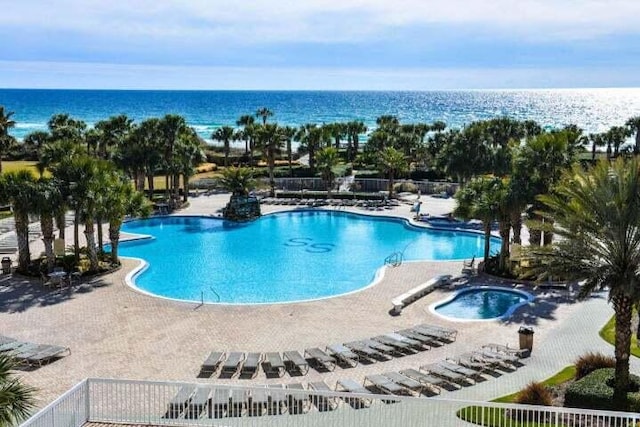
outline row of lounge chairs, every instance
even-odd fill
[[[12,359],[19,363],[34,367],[38,367],[64,356],[71,354],[70,348],[55,345],[43,344],[39,344],[17,340],[13,338],[4,336],[0,336],[0,354],[8,355]]]
[[[279,384],[257,387],[249,390],[223,387],[217,388],[209,386],[183,386],[168,404],[164,418],[183,418],[187,419],[216,418],[289,414],[302,414],[316,410],[320,412],[333,411],[344,405],[357,409],[369,407],[375,399],[372,394],[419,396],[440,394],[442,388],[458,388],[463,385],[481,381],[483,373],[501,367],[512,371],[521,365],[519,357],[520,351],[496,344],[490,344],[478,350],[460,356],[460,357],[422,366],[418,369],[406,369],[401,371],[367,375],[362,384],[350,378],[338,380],[334,388],[329,387],[324,381],[310,382],[306,387],[301,383],[283,385]],[[335,391],[354,394],[354,397],[344,396],[340,398],[325,393]]]
[[[393,357],[400,357],[408,354],[412,354],[454,341],[457,335],[457,330],[428,324],[424,324],[366,339],[347,342],[343,344],[330,344],[323,349],[316,347],[305,349],[302,354],[296,350],[282,352],[254,353],[232,352],[228,353],[217,351],[211,352],[201,366],[199,377],[210,377],[220,369],[220,376],[230,378],[237,375],[241,378],[254,378],[258,375],[261,365],[267,376],[284,376],[287,371],[293,376],[306,375],[311,367],[321,372],[333,371],[336,366],[355,367],[362,359],[371,362],[389,360]]]
[[[392,200],[368,200],[346,199],[327,199],[305,198],[279,198],[267,197],[260,200],[261,204],[274,205],[283,205],[309,207],[334,206],[332,207],[358,207],[367,208],[371,207],[375,208],[379,207],[381,208],[386,207],[399,206],[399,202]]]

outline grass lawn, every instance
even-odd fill
[[[529,427],[564,426],[564,424],[556,424],[555,420],[549,423],[528,422],[519,422],[514,419],[506,417],[503,408],[489,408],[478,406],[470,406],[461,409],[457,412],[457,416],[463,420],[472,423],[489,427]],[[547,386],[554,386],[565,382],[575,377],[576,370],[575,366],[571,365],[566,367],[556,374],[541,383]],[[505,403],[514,403],[516,397],[518,392],[492,400],[492,402]]]
[[[615,339],[615,318],[613,315],[611,318],[599,332],[600,336],[607,342],[612,345],[614,345]],[[631,354],[636,357],[640,357],[640,349],[638,346],[638,341],[637,341],[635,331],[632,331],[631,344]]]
[[[3,173],[12,172],[23,170],[27,170],[31,171],[34,176],[39,176],[36,166],[37,162],[33,161],[2,161],[2,169]],[[45,176],[50,176],[48,172],[45,172]]]

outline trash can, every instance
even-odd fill
[[[12,262],[10,258],[8,257],[3,257],[0,263],[0,264],[2,268],[2,273],[5,274],[10,274],[11,272],[11,268]]]
[[[534,332],[532,327],[521,326],[518,331],[519,335],[519,345],[521,350],[527,349],[531,353],[533,345],[533,340]]]

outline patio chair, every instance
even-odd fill
[[[247,390],[237,389],[231,389],[230,392],[229,402],[228,417],[240,417],[246,414],[248,410],[249,398]]]
[[[302,375],[306,375],[309,370],[309,364],[298,351],[294,350],[292,351],[286,351],[283,353],[283,357],[285,364],[288,362],[290,366],[300,373]]]
[[[455,340],[457,336],[457,331],[453,329],[450,329],[428,324],[424,324],[415,326],[411,329],[425,335],[433,337],[441,341],[449,342]]]
[[[446,360],[438,362],[438,365],[453,372],[458,373],[467,377],[468,378],[472,379],[477,382],[478,379],[484,379],[478,371],[457,364]]]
[[[446,380],[441,378],[436,377],[432,375],[426,374],[414,369],[407,369],[399,371],[400,374],[417,381],[426,386],[430,388],[430,390],[438,394],[442,393],[441,392],[441,386],[449,386],[450,383]]]
[[[294,392],[288,394],[288,406],[290,414],[300,414],[308,412],[310,408],[310,399],[308,393],[302,393],[299,391],[305,391],[304,386],[300,383],[293,383],[285,385],[288,390],[294,390]]]
[[[400,342],[406,345],[409,345],[409,347],[418,350],[424,350],[424,344],[421,340],[417,340],[403,335],[395,332],[390,332],[392,333],[387,333],[382,336],[384,336],[396,341]]]
[[[498,366],[501,366],[507,368],[517,367],[522,365],[518,357],[514,356],[506,355],[508,354],[494,352],[488,349],[482,349],[473,352],[478,355],[478,357],[488,362],[493,363]]]
[[[376,336],[371,339],[384,345],[395,349],[395,352],[404,354],[413,352],[412,347],[408,344],[389,337],[384,335],[379,335],[381,336]]]
[[[336,398],[328,396],[316,394],[311,394],[311,401],[313,404],[320,412],[331,411],[337,408],[338,402]],[[323,381],[316,382],[312,382],[308,384],[309,388],[317,392],[332,392],[333,390]]]
[[[381,375],[388,378],[397,384],[403,387],[411,394],[419,396],[422,392],[424,385],[418,381],[405,376],[397,372],[386,372]]]
[[[263,358],[263,353],[247,353],[246,357],[240,371],[240,376],[248,376],[253,379],[258,374],[259,368]]]
[[[371,394],[371,392],[358,383],[352,379],[342,379],[337,381],[335,391],[350,393],[365,394]],[[354,397],[343,397],[342,399],[348,404],[355,409],[359,409],[364,407],[368,407],[372,404],[372,399],[368,398]]]
[[[359,356],[350,349],[345,346],[341,344],[334,344],[326,346],[326,350],[329,355],[334,356],[338,360],[351,367],[356,367],[359,361]]]
[[[344,345],[360,356],[362,356],[370,360],[388,360],[389,356],[377,350],[372,348],[363,342],[361,341],[354,341],[350,342],[344,343]]]
[[[221,375],[230,375],[230,377],[234,377],[245,357],[245,353],[239,352],[232,352],[228,354],[227,360],[223,362],[221,369]]]
[[[429,349],[434,346],[441,346],[442,344],[441,342],[434,339],[433,337],[418,333],[418,332],[411,329],[404,329],[395,332],[400,335],[420,342]]]
[[[520,349],[509,347],[508,345],[504,345],[492,343],[487,344],[482,346],[482,347],[490,350],[496,353],[503,353],[510,356],[514,356],[520,359],[527,357],[529,353],[529,349]]]
[[[269,415],[273,415],[284,414],[289,410],[288,405],[288,395],[284,389],[282,384],[271,384],[267,386],[269,394],[269,402],[267,412]]]
[[[431,374],[445,379],[451,383],[457,383],[462,385],[467,383],[467,378],[466,376],[449,370],[435,363],[431,364],[425,365],[420,366],[420,370],[426,371]]]
[[[336,361],[335,357],[331,356],[322,350],[318,348],[309,348],[304,350],[304,356],[313,362],[317,366],[329,371],[333,371],[336,365]]]
[[[188,403],[187,412],[186,410],[185,418],[194,419],[200,418],[201,414],[204,412],[207,407],[209,400],[210,389],[202,387],[201,388],[197,388],[194,394]]]
[[[225,353],[223,352],[212,351],[208,356],[206,360],[202,363],[201,368],[200,375],[203,376],[209,377],[215,373],[220,365],[224,359]]]
[[[170,401],[167,405],[167,410],[163,418],[172,418],[170,419],[178,418],[186,408],[190,400],[191,395],[195,392],[195,387],[189,386],[182,386],[176,394]]]
[[[227,416],[229,410],[230,394],[229,389],[223,388],[214,389],[210,400],[209,413],[209,418],[222,418]]]
[[[480,372],[493,368],[493,364],[486,361],[479,357],[475,353],[470,352],[458,356],[458,357],[449,359],[460,365],[469,368],[474,369]]]
[[[71,348],[54,345],[42,345],[37,348],[27,353],[23,353],[14,357],[18,358],[25,363],[31,366],[39,365],[40,366],[49,362],[53,359],[57,359],[66,355],[63,353],[71,354]]]
[[[401,356],[405,354],[394,346],[387,344],[382,343],[379,341],[372,339],[363,339],[359,341],[373,349],[383,354],[391,356]]]
[[[260,416],[264,415],[268,405],[269,401],[269,394],[266,388],[259,388],[250,390],[249,403],[248,410],[249,416]]]
[[[281,356],[279,352],[270,352],[265,354],[266,361],[263,367],[267,375],[275,374],[279,377],[283,376],[285,372],[285,365]]]
[[[371,384],[375,389],[379,390],[383,393],[390,394],[405,394],[406,392],[404,388],[393,381],[389,378],[382,375],[376,374],[365,376],[364,385],[366,386],[367,382]]]

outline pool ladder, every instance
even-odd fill
[[[396,267],[401,265],[403,261],[403,253],[401,252],[394,252],[385,258],[385,262],[384,260],[385,265],[389,265],[393,267]]]
[[[210,287],[211,292],[216,296],[217,300],[217,302],[221,302],[221,298],[219,294],[215,291],[213,287]],[[201,291],[201,305],[204,305],[204,296],[205,290]]]

